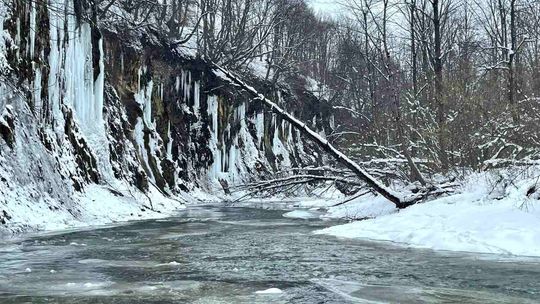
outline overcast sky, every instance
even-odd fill
[[[328,0],[309,0],[308,3],[313,7],[316,12],[334,14],[332,15],[337,15],[339,12],[340,8],[336,1]]]

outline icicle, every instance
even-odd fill
[[[184,89],[185,87],[185,71],[183,70],[181,70],[180,80],[181,88]]]
[[[208,114],[210,118],[211,125],[210,130],[209,147],[212,152],[213,162],[210,168],[208,175],[210,180],[217,181],[219,175],[222,171],[223,166],[224,166],[222,157],[223,151],[218,148],[218,136],[219,132],[218,125],[218,98],[212,95],[208,96],[207,109]]]
[[[148,125],[152,126],[152,96],[153,86],[153,82],[151,79],[148,84],[145,98],[144,107],[144,115],[145,121]]]
[[[287,138],[288,136],[287,140],[289,143],[293,142],[292,127],[293,126],[289,123],[287,123],[288,129]]]
[[[61,79],[60,73],[62,69],[63,55],[59,43],[64,41],[64,19],[59,14],[58,8],[62,5],[57,0],[53,0],[49,6],[49,14],[50,42],[49,63],[48,92],[48,99],[50,103],[52,116],[55,123],[55,128],[61,131],[60,127],[63,123],[63,117],[60,104],[61,93]]]
[[[6,50],[5,39],[0,39],[0,73],[4,72],[4,70],[8,68],[9,64],[7,62],[6,55]],[[4,19],[8,16],[5,16],[7,10],[5,6],[6,5],[5,3],[0,1],[0,33],[4,33],[3,25],[4,23]],[[0,84],[0,96],[5,96],[4,92],[3,91],[4,84]],[[5,102],[5,98],[0,98],[0,108],[3,107],[3,103]]]
[[[124,66],[124,53],[125,52],[121,51],[120,57],[121,71],[122,75],[124,72],[125,67]]]
[[[42,78],[41,70],[39,66],[35,64],[33,64],[34,73],[33,90],[33,98],[35,110],[35,112],[40,119],[41,117],[42,111],[44,111],[42,104],[41,96],[42,86],[41,84]]]
[[[95,98],[94,104],[95,108],[94,109],[94,117],[90,117],[95,120],[94,125],[101,125],[103,116],[104,94],[104,85],[105,71],[104,58],[103,43],[103,39],[100,39],[98,43],[100,56],[99,60],[99,64],[100,72],[95,82],[94,87],[94,100]]]
[[[180,90],[181,79],[180,76],[176,76],[175,87],[176,92],[178,93]]]
[[[235,144],[231,146],[229,150],[228,167],[228,172],[229,170],[232,174],[230,175],[233,182],[235,179],[236,167],[232,167],[239,165],[236,160],[237,152],[237,148],[238,142],[236,137],[235,142]]]
[[[28,56],[32,59],[34,55],[35,45],[36,25],[36,3],[31,1],[30,4],[30,18],[29,23],[30,21],[29,28],[29,43]]]
[[[168,140],[167,145],[167,155],[166,153],[167,159],[168,159],[172,161],[172,153],[173,141],[171,133],[171,124],[169,120],[168,124],[167,135]]]
[[[189,71],[187,72],[183,70],[182,70],[181,74],[182,78],[182,82],[183,86],[182,85],[183,93],[183,98],[185,103],[188,104],[189,100],[191,96],[191,74]]]
[[[194,86],[194,94],[193,98],[194,98],[193,110],[196,115],[198,115],[200,106],[200,85],[199,81],[195,81]]]
[[[71,104],[75,110],[76,115],[83,130],[88,133],[95,133],[102,128],[103,95],[104,75],[105,75],[103,57],[103,40],[98,42],[100,56],[99,61],[100,73],[94,82],[94,74],[92,53],[92,30],[90,25],[86,23],[79,24],[74,15],[68,13],[67,20],[67,32],[69,36],[67,40],[67,46],[65,52],[64,78],[65,84],[65,100],[66,104]],[[68,1],[67,12],[73,12],[74,10],[72,1]]]
[[[272,125],[274,129],[274,134],[272,142],[272,150],[275,155],[280,155],[283,157],[283,161],[281,163],[282,167],[289,167],[291,166],[289,154],[288,150],[285,147],[283,143],[279,137],[279,133],[282,128],[282,124],[278,125],[277,122],[277,115],[273,112]]]
[[[76,115],[84,130],[89,131],[94,125],[95,112],[94,101],[94,79],[92,64],[92,54],[91,29],[89,24],[82,24],[77,28],[75,17],[68,17],[68,33],[73,33],[74,37],[70,37],[69,44],[66,53],[65,79],[66,83],[66,94],[68,98],[67,102],[73,105]]]
[[[15,41],[15,45],[21,45],[21,23],[20,18],[17,18],[16,23],[17,32],[16,34]],[[20,60],[20,48],[16,48],[16,56],[17,60]]]
[[[139,90],[135,95],[135,100],[141,107],[143,111],[143,119],[147,126],[151,128],[153,127],[152,116],[152,102],[153,84],[153,80],[150,80],[144,87],[139,79]],[[139,70],[139,78],[140,78],[145,68]]]
[[[246,107],[245,103],[242,103],[237,109],[237,119],[240,123],[241,127],[245,127],[246,125],[245,116],[246,118]]]
[[[258,145],[260,148],[261,144],[261,143],[264,137],[264,112],[257,113],[256,120],[255,124],[257,133],[257,139]]]
[[[148,153],[145,146],[144,137],[144,123],[140,117],[138,117],[133,131],[133,136],[135,140],[139,149],[140,154],[142,157],[143,161],[147,168],[150,168],[148,158]],[[148,170],[148,172],[150,180],[154,181],[155,180],[153,174],[151,170]],[[150,148],[152,148],[152,143],[149,143]]]

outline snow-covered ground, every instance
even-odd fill
[[[347,238],[359,238],[400,243],[407,246],[440,250],[503,254],[529,256],[540,256],[540,202],[534,194],[527,197],[527,192],[539,179],[532,177],[519,179],[510,185],[498,185],[492,182],[495,178],[488,174],[473,174],[462,186],[459,193],[417,205],[398,211],[384,198],[367,195],[337,207],[331,207],[323,217],[339,218],[368,219],[327,228],[315,233]]]
[[[15,196],[7,198],[9,203],[2,208],[10,217],[9,226],[0,228],[0,232],[25,232],[34,230],[59,230],[101,225],[136,220],[167,217],[173,215],[180,210],[186,208],[183,202],[165,197],[155,188],[150,189],[147,197],[140,192],[127,189],[91,184],[81,193],[76,194],[77,205],[66,209],[63,205],[55,204],[54,200],[45,197],[29,202],[25,196]]]

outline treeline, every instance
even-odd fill
[[[433,163],[437,169],[445,170],[457,166],[479,168],[525,158],[530,159],[537,157],[538,137],[540,133],[538,110],[540,89],[539,84],[539,39],[540,5],[539,1],[517,0],[446,1],[438,0],[407,0],[403,2],[357,0],[348,2],[345,6],[352,17],[345,22],[336,23],[335,38],[331,43],[330,69],[324,81],[337,90],[341,104],[357,113],[360,124],[355,121],[341,130],[357,132],[346,138],[352,142],[359,140],[371,147],[379,145],[395,150],[393,154],[410,154]]]

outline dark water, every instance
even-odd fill
[[[282,218],[283,211],[237,208],[200,207],[189,209],[175,218],[139,222],[113,227],[36,236],[18,241],[5,241],[0,244],[0,303],[381,303],[540,303],[540,260],[512,258],[463,254],[438,253],[427,250],[409,249],[386,244],[313,235],[312,231],[334,224],[317,220],[299,220]],[[279,294],[257,294],[256,291],[279,287],[283,292]]]

